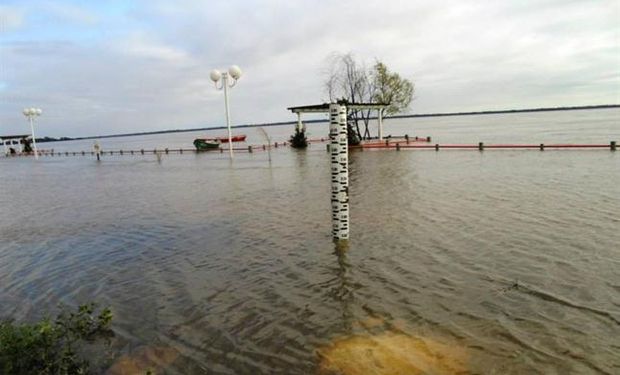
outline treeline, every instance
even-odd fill
[[[66,141],[75,140],[75,138],[65,137],[56,138],[52,137],[46,137],[48,136],[41,138],[36,138],[36,142],[39,143],[51,142]]]
[[[416,114],[390,116],[390,118],[403,118],[426,117],[458,116],[471,115],[503,114],[517,113],[536,112],[561,111],[578,110],[601,109],[620,108],[620,105],[614,104],[610,105],[577,106],[565,107],[553,107],[522,109],[499,110],[487,111],[462,112],[440,113]]]

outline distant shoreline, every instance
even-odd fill
[[[535,108],[485,111],[461,112],[418,114],[398,115],[390,116],[384,119],[419,118],[424,117],[437,117],[458,116],[481,115],[522,113],[535,112],[566,111],[620,108],[620,104],[612,104],[610,105],[578,106],[566,107]],[[169,130],[142,132],[80,137],[71,138],[67,137],[55,138],[49,137],[37,138],[37,142],[43,143],[46,142],[56,142],[107,138],[124,137],[161,134],[189,132],[213,130],[226,129],[225,125],[224,126],[211,127],[184,129]],[[231,127],[237,129],[241,128],[264,127],[290,125],[294,125],[296,121],[237,125]],[[307,120],[303,123],[325,123],[327,120]]]

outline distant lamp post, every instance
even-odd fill
[[[227,126],[228,130],[229,146],[230,157],[233,158],[232,134],[231,127],[229,104],[228,93],[228,87],[233,87],[242,75],[241,69],[236,65],[232,65],[227,71],[221,72],[219,70],[215,69],[210,72],[210,78],[215,84],[216,89],[220,90],[223,89],[225,97],[225,105]],[[222,82],[218,88],[218,82]],[[229,78],[233,79],[229,82]]]
[[[23,109],[23,113],[28,119],[30,124],[32,136],[34,151],[35,159],[38,159],[38,153],[36,143],[34,128],[34,118],[41,115],[43,111],[39,108],[34,108],[30,107],[32,108],[27,108]]]

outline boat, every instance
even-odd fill
[[[197,150],[198,151],[204,151],[215,150],[220,148],[221,143],[218,139],[208,138],[196,138],[193,143]]]
[[[246,135],[244,134],[240,135],[234,135],[231,137],[231,141],[234,142],[244,142],[246,138]],[[227,143],[230,141],[229,140],[228,136],[224,136],[222,137],[215,137],[214,139],[218,140],[222,143]]]

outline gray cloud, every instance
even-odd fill
[[[225,68],[235,62],[246,73],[231,93],[233,123],[250,123],[292,120],[286,106],[319,102],[325,98],[322,87],[325,59],[332,51],[352,52],[370,64],[376,58],[415,82],[417,91],[412,112],[429,112],[611,103],[620,103],[619,4],[615,1],[516,1],[508,2],[448,1],[319,1],[306,3],[290,1],[222,1],[210,2],[182,0],[178,1],[145,1],[114,15],[89,9],[78,9],[73,5],[48,11],[50,17],[71,19],[72,27],[47,25],[53,32],[37,31],[22,8],[3,6],[0,15],[14,19],[0,44],[0,133],[22,131],[26,124],[19,111],[23,106],[38,105],[46,111],[40,122],[40,134],[69,136],[220,125],[223,121],[223,98],[207,77],[212,68]],[[48,34],[59,36],[51,41]]]

